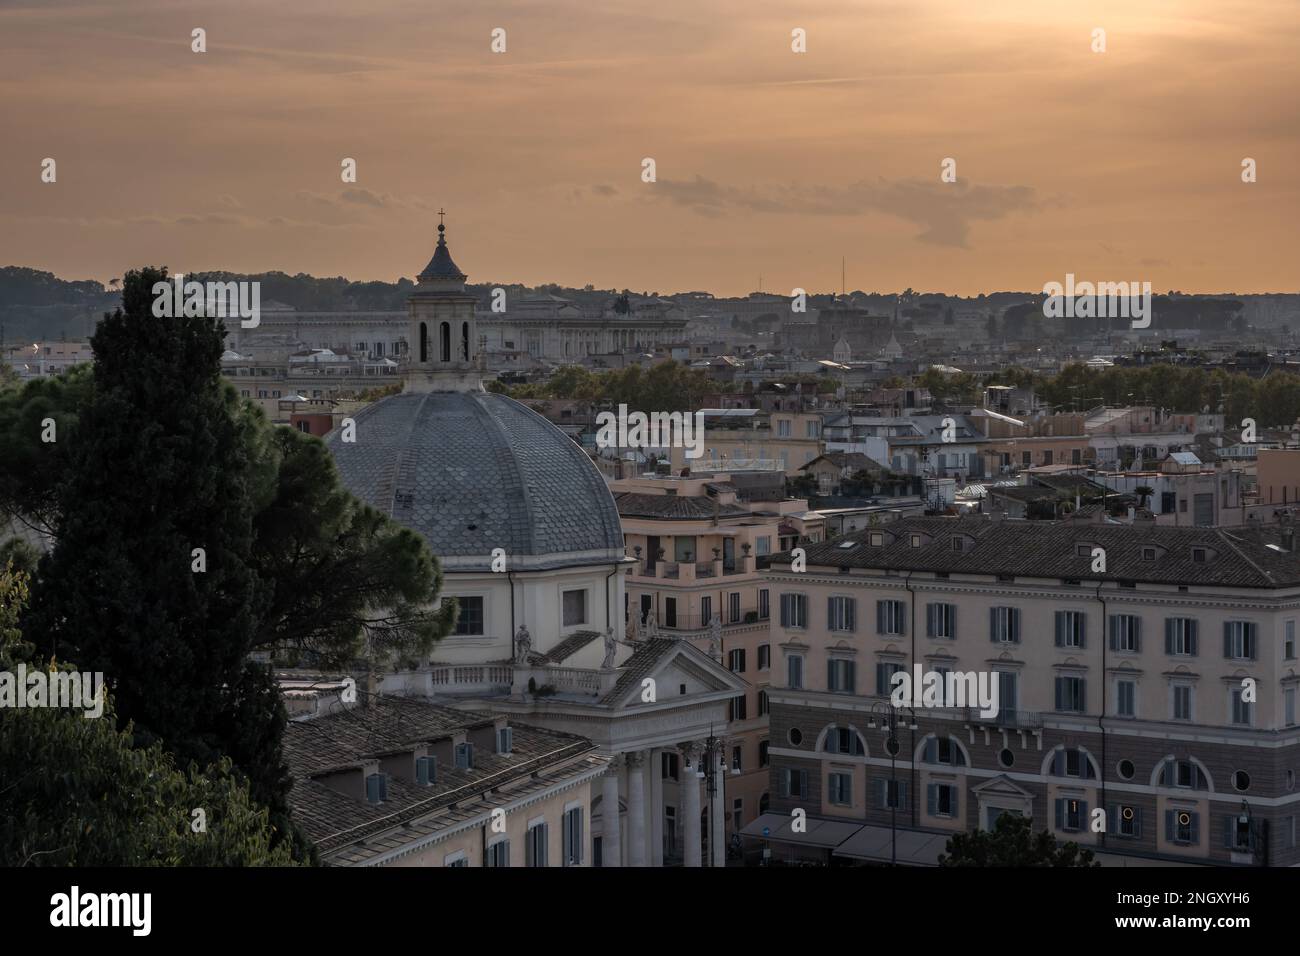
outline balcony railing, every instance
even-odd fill
[[[1018,709],[1000,709],[994,717],[981,717],[981,708],[969,706],[966,710],[967,720],[973,723],[991,724],[998,727],[1017,728],[1038,728],[1042,726],[1042,715],[1037,712]]]
[[[666,615],[656,622],[660,631],[682,632],[699,631],[707,632],[712,622],[713,614],[707,617],[697,614],[677,613],[670,618]],[[725,611],[720,615],[724,633],[728,628],[767,623],[768,618],[760,617],[757,607],[740,610],[739,615],[732,615],[729,611]],[[638,632],[644,632],[644,620],[638,620]]]

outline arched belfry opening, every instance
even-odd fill
[[[445,236],[446,226],[440,222],[437,228],[437,242],[432,258],[418,275],[415,288],[408,299],[408,339],[413,345],[410,368],[405,387],[407,391],[481,391],[483,386],[474,364],[477,345],[475,313],[477,298],[465,288],[466,276],[452,260]]]

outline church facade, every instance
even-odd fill
[[[438,644],[430,660],[396,664],[377,676],[380,693],[428,700],[588,739],[610,763],[592,789],[591,860],[599,865],[724,864],[725,734],[730,700],[748,688],[744,680],[689,643],[659,635],[653,623],[639,635],[626,634],[625,578],[630,569],[614,499],[592,461],[562,431],[517,401],[482,390],[478,316],[440,227],[437,248],[409,300],[405,338],[411,345],[404,392],[372,403],[355,416],[354,441],[338,429],[325,437],[346,486],[358,497],[424,537],[444,571],[443,599],[456,598],[460,609],[455,631]]]

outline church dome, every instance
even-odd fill
[[[510,571],[608,563],[622,559],[625,548],[616,504],[602,477],[583,450],[554,425],[524,405],[502,395],[479,391],[408,391],[367,406],[355,416],[355,441],[344,442],[339,428],[325,438],[346,487],[361,500],[422,535],[446,571],[490,570],[492,549],[504,548]]]

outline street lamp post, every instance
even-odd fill
[[[887,797],[891,812],[891,866],[897,866],[896,841],[896,819],[898,799],[898,792],[896,774],[896,759],[900,746],[897,733],[902,725],[913,731],[913,743],[917,726],[915,712],[911,706],[896,706],[890,701],[877,701],[872,703],[870,710],[871,716],[868,722],[868,727],[873,729],[878,726],[886,732],[886,749],[890,756],[891,766],[890,782]],[[900,715],[900,711],[905,712],[905,718]]]

